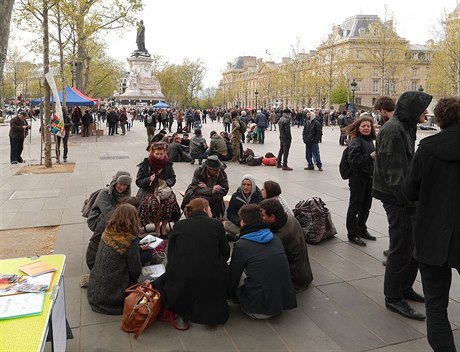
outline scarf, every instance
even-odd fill
[[[281,228],[285,225],[288,219],[288,217],[286,213],[284,211],[283,213],[278,220],[278,217],[274,223],[270,225],[270,230],[274,232],[278,231]]]
[[[158,159],[153,156],[154,155],[150,155],[149,154],[148,161],[150,168],[151,171],[156,174],[157,173],[164,168],[164,167],[169,161],[169,160],[166,154],[164,159]]]
[[[103,233],[101,238],[104,243],[111,248],[121,255],[123,255],[132,246],[134,239],[135,241],[135,236],[129,233],[121,233],[116,231],[112,229],[106,229]]]

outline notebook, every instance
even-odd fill
[[[9,319],[21,317],[26,316],[39,315],[42,313],[45,294],[44,291],[40,293],[23,293],[25,294],[6,296],[0,297],[0,319]]]
[[[30,276],[34,277],[40,275],[56,271],[56,268],[45,262],[41,261],[37,261],[29,264],[23,265],[19,267],[19,270]]]

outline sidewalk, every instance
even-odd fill
[[[92,312],[87,302],[86,289],[81,289],[78,284],[81,274],[88,272],[84,258],[87,244],[91,235],[80,212],[83,202],[91,192],[105,185],[118,170],[127,170],[135,177],[138,165],[146,155],[146,132],[142,124],[136,121],[133,128],[125,135],[107,136],[107,128],[104,136],[84,138],[77,136],[70,137],[68,161],[76,163],[75,172],[70,174],[32,175],[13,176],[22,166],[9,164],[9,126],[0,126],[1,145],[0,172],[0,229],[53,225],[60,225],[55,250],[68,256],[65,277],[67,316],[75,338],[68,341],[68,351],[226,351],[418,351],[430,351],[426,336],[426,323],[407,319],[384,309],[382,250],[388,247],[387,220],[381,203],[374,200],[368,222],[369,231],[379,238],[374,242],[367,241],[367,247],[359,247],[349,244],[346,237],[345,220],[349,194],[347,182],[340,178],[338,167],[342,149],[338,144],[339,128],[325,127],[320,149],[324,172],[302,170],[306,165],[300,127],[292,127],[293,140],[288,163],[295,171],[288,172],[274,167],[251,167],[228,162],[227,172],[230,183],[230,194],[236,190],[244,174],[252,173],[260,187],[265,180],[271,179],[281,184],[283,196],[293,208],[299,200],[314,196],[320,196],[331,211],[338,233],[332,240],[308,248],[314,279],[309,289],[297,295],[298,307],[268,321],[254,321],[242,314],[237,306],[229,306],[230,318],[224,326],[209,327],[193,324],[188,331],[176,331],[168,324],[159,322],[145,331],[137,340],[120,329],[121,316],[106,316]],[[450,297],[449,314],[457,346],[460,351],[460,276],[454,272]],[[174,163],[177,180],[174,190],[178,193],[186,189],[196,167],[186,163]],[[267,131],[265,145],[244,144],[258,155],[278,152],[278,132]],[[38,132],[34,127],[31,142],[27,139],[24,146],[23,159],[39,163],[40,145]],[[203,124],[203,135],[208,139],[210,130],[223,131],[221,123]],[[413,303],[414,309],[424,312],[423,304]],[[418,139],[433,132],[418,130]],[[419,276],[414,288],[422,293]],[[136,194],[137,188],[133,182],[132,195]]]

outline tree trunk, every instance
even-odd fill
[[[44,128],[42,132],[44,136],[45,146],[45,167],[49,168],[52,167],[51,150],[50,116],[51,111],[50,106],[50,87],[46,79],[44,79],[44,88],[45,92],[44,97]],[[49,73],[49,49],[48,14],[48,0],[43,0],[43,58],[44,74]]]
[[[3,92],[3,80],[4,64],[6,60],[8,44],[9,35],[11,18],[14,2],[14,0],[0,0],[0,12],[2,15],[2,19],[0,22],[0,111],[4,111],[4,106],[3,99],[4,101]]]

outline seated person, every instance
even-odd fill
[[[223,324],[228,320],[227,289],[229,274],[227,263],[230,253],[230,248],[225,238],[225,233],[221,222],[216,219],[211,218],[211,211],[208,202],[203,198],[196,198],[185,206],[184,211],[186,218],[176,223],[169,237],[167,253],[168,262],[165,273],[153,282],[154,286],[160,291],[163,300],[164,306],[180,317],[185,321],[189,320],[195,323],[210,325]]]
[[[153,143],[161,142],[166,136],[166,130],[160,130],[158,134],[154,135],[152,139],[149,143],[146,149],[148,151]]]
[[[225,141],[216,131],[212,131],[210,134],[210,145],[208,151],[208,155],[216,155],[218,156],[221,161],[222,159],[227,157],[228,152],[227,145]]]
[[[181,137],[177,135],[176,135],[168,146],[167,149],[167,155],[170,162],[190,162],[191,158],[189,152],[189,147],[184,146],[186,145],[181,144]]]
[[[125,203],[120,205],[114,210],[107,223],[107,227],[102,235],[96,256],[95,264],[90,273],[89,277],[87,297],[91,308],[94,312],[111,315],[122,315],[125,296],[125,289],[136,283],[141,273],[141,263],[139,253],[139,245],[137,239],[139,232],[139,220],[136,208],[130,204]]]
[[[132,179],[129,173],[125,171],[118,171],[108,186],[100,191],[94,202],[87,220],[88,226],[93,232],[93,234],[88,245],[86,253],[86,262],[90,270],[93,268],[95,259],[101,236],[106,227],[106,222],[109,216],[121,199],[131,196],[131,185]]]
[[[206,141],[204,137],[202,137],[202,133],[200,129],[196,129],[194,133],[194,135],[190,140],[190,154],[192,159],[191,164],[194,164],[196,158],[197,159],[199,160],[199,165],[202,165],[202,159],[206,159],[208,155],[206,151],[208,148]]]
[[[281,195],[281,190],[280,186],[277,182],[269,180],[270,181],[265,181],[262,189],[261,190],[262,195],[263,199],[269,199],[274,198],[278,200],[287,214],[294,216],[294,214],[292,210],[286,201]]]
[[[185,146],[188,147],[190,147],[190,142],[189,135],[188,133],[184,133],[180,143]]]
[[[227,155],[222,155],[221,160],[224,161],[231,161],[233,158],[233,146],[230,138],[228,133],[223,131],[221,133],[220,131],[220,136],[224,139],[227,149]]]
[[[254,176],[248,174],[243,176],[241,186],[232,194],[227,211],[227,219],[229,220],[224,221],[224,227],[227,233],[227,240],[236,241],[241,228],[240,225],[240,219],[238,212],[243,205],[250,204],[258,204],[262,199],[261,191],[256,185]]]
[[[136,184],[139,188],[137,195],[141,203],[139,212],[140,222],[143,227],[151,223],[155,224],[155,229],[156,235],[165,238],[167,235],[167,224],[170,222],[175,222],[179,220],[181,213],[175,194],[171,191],[170,196],[166,199],[161,200],[157,193],[159,187],[165,183],[167,187],[173,187],[176,182],[176,175],[174,171],[173,164],[168,158],[166,154],[166,144],[163,142],[158,142],[151,145],[149,156],[142,161],[138,166],[139,168],[136,179]]]
[[[263,222],[259,205],[249,204],[242,207],[239,212],[241,223],[240,239],[234,244],[230,266],[229,298],[236,297],[240,305],[240,309],[250,317],[258,319],[266,319],[278,315],[284,310],[291,309],[297,307],[295,292],[290,277],[289,265],[282,242],[279,238],[275,237]]]
[[[227,176],[224,170],[225,166],[216,155],[210,155],[204,164],[195,170],[191,184],[187,187],[181,207],[183,210],[187,204],[194,198],[202,197],[206,199],[209,203],[213,216],[220,219],[223,216],[225,209],[223,198],[228,192],[229,185]]]
[[[306,289],[313,279],[313,277],[309,260],[307,247],[301,226],[297,219],[285,212],[280,202],[274,198],[270,198],[262,201],[259,205],[262,210],[262,219],[270,228],[274,235],[282,241],[289,264],[292,283],[296,292],[300,292]]]

